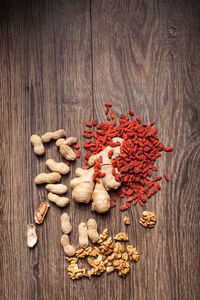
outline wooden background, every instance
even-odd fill
[[[178,299],[199,299],[200,289],[199,193],[200,169],[200,106],[199,102],[200,86],[200,8],[199,1],[173,0],[166,1],[90,0],[8,1],[1,1],[0,16],[0,60],[1,138],[0,261],[0,299],[27,299],[137,299],[141,300]],[[80,144],[84,143],[82,136],[85,121],[95,116],[100,121],[105,121],[104,106],[105,101],[111,101],[117,117],[131,108],[146,122],[156,120],[161,141],[165,144],[176,147],[174,152],[163,155],[156,163],[160,175],[167,171],[171,178],[171,182],[162,181],[162,190],[147,203],[145,208],[154,211],[159,219],[154,230],[146,230],[137,222],[144,208],[137,206],[131,208],[127,213],[132,219],[132,225],[126,229],[131,241],[138,249],[141,255],[140,261],[132,267],[126,279],[120,278],[117,273],[94,278],[90,281],[86,278],[74,282],[68,278],[65,259],[60,243],[60,216],[63,210],[52,205],[43,226],[37,226],[39,240],[37,245],[32,251],[26,247],[26,225],[33,221],[34,212],[42,200],[48,199],[44,187],[35,187],[33,180],[38,173],[45,170],[44,162],[48,158],[61,159],[53,142],[46,147],[46,156],[39,158],[35,156],[29,140],[31,134],[36,133],[40,135],[47,131],[64,128],[69,136],[76,136]],[[96,215],[90,211],[90,206],[80,206],[71,201],[66,210],[70,215],[73,227],[71,238],[77,244],[77,226],[80,221],[85,221],[93,215],[97,219],[100,231],[107,227],[112,235],[125,229],[122,219],[124,214],[119,212],[119,205],[105,216]],[[72,166],[70,175],[61,180],[67,184],[74,175],[75,168],[83,163],[78,159]]]

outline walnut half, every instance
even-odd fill
[[[148,228],[146,227],[152,228],[154,227],[157,220],[157,219],[154,213],[149,211],[143,211],[142,216],[140,219],[140,224],[145,227]]]

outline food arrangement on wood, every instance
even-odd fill
[[[158,168],[154,165],[157,158],[161,156],[162,151],[170,152],[174,148],[169,146],[165,147],[159,140],[157,133],[157,127],[153,127],[155,123],[143,124],[139,116],[132,119],[135,113],[129,109],[129,116],[121,114],[118,126],[114,112],[111,110],[112,104],[105,103],[107,121],[99,124],[95,118],[90,122],[84,122],[88,129],[84,129],[83,138],[90,139],[83,144],[86,151],[84,158],[84,166],[75,170],[76,177],[70,180],[70,186],[72,190],[72,199],[78,203],[91,204],[91,210],[100,214],[104,214],[112,208],[116,207],[121,197],[120,209],[123,213],[131,207],[131,201],[135,206],[138,202],[142,207],[147,200],[161,189],[160,181],[163,176],[152,177],[153,173]],[[86,222],[82,221],[77,228],[79,249],[70,242],[69,234],[72,232],[74,220],[70,221],[70,214],[63,212],[60,217],[62,235],[60,241],[63,251],[67,256],[69,277],[74,280],[83,277],[90,278],[95,275],[100,275],[105,271],[108,275],[117,269],[120,276],[125,277],[130,269],[129,260],[135,262],[139,261],[139,254],[136,248],[130,244],[125,248],[121,242],[130,242],[127,232],[122,231],[117,233],[113,239],[109,236],[107,227],[99,236],[96,219],[91,218]],[[53,159],[47,159],[45,165],[52,172],[37,175],[34,181],[37,186],[47,183],[46,188],[48,192],[47,199],[61,208],[65,207],[70,201],[64,194],[69,190],[65,184],[60,183],[62,176],[70,172],[70,163],[81,156],[80,147],[75,137],[66,137],[66,132],[63,128],[54,132],[48,132],[41,136],[33,134],[30,138],[35,154],[39,156],[45,154],[44,144],[54,141],[59,153],[67,161],[59,163]],[[50,206],[48,201],[43,201],[34,214],[35,224],[42,224]],[[143,211],[142,216],[139,221],[142,226],[152,228],[156,225],[157,218],[151,211]],[[32,249],[37,242],[36,228],[34,224],[28,224],[27,229],[27,246]],[[91,269],[79,268],[78,261],[86,257]],[[124,216],[123,221],[124,225],[132,225],[130,216]],[[164,178],[169,182],[169,175],[165,173]],[[112,189],[115,194],[110,197],[109,193]],[[88,243],[97,244],[94,248]]]

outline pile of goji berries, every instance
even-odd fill
[[[134,116],[133,110],[129,110],[129,115],[131,116],[121,114],[119,121],[119,125],[116,125],[116,118],[112,109],[111,111],[112,104],[106,102],[105,106],[106,108],[105,113],[107,118],[106,122],[97,125],[97,119],[93,119],[91,123],[87,122],[85,123],[90,129],[84,130],[83,137],[90,139],[84,144],[84,147],[87,151],[85,155],[85,168],[88,168],[88,160],[91,155],[97,154],[109,145],[109,146],[114,147],[119,146],[119,142],[115,143],[111,140],[115,137],[119,137],[124,140],[120,148],[120,155],[116,158],[112,160],[112,150],[107,154],[111,159],[113,167],[113,174],[116,180],[120,180],[122,185],[117,191],[117,195],[121,198],[126,197],[126,205],[121,205],[120,210],[127,210],[130,206],[130,202],[134,201],[134,206],[138,201],[142,207],[144,202],[162,188],[158,182],[162,179],[162,175],[152,179],[152,172],[158,170],[154,165],[156,160],[161,154],[162,151],[172,151],[173,147],[166,147],[159,141],[159,137],[157,135],[157,127],[153,127],[155,122],[149,124],[142,124],[139,116],[136,116],[134,120],[129,119]],[[99,181],[100,178],[106,175],[100,172],[101,156],[100,161],[96,161],[95,168],[94,180]],[[168,174],[164,174],[165,179],[169,182],[169,178]],[[114,195],[111,200],[116,201],[116,197]],[[111,207],[115,207],[115,203],[111,203]],[[114,172],[116,167],[119,173]],[[96,130],[92,130],[96,125]]]

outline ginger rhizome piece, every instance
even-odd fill
[[[109,157],[109,152],[113,150],[112,159],[117,157],[120,153],[120,146],[114,147],[108,146],[102,151],[96,155],[90,156],[88,163],[91,168],[85,169],[77,168],[75,172],[77,177],[70,181],[70,185],[72,189],[72,197],[76,202],[81,203],[89,203],[92,199],[92,210],[99,213],[103,213],[107,212],[110,208],[110,197],[108,191],[112,189],[118,189],[121,183],[116,175],[120,176],[116,168],[113,168],[111,159]],[[122,143],[123,139],[119,138],[114,138],[113,141]]]

